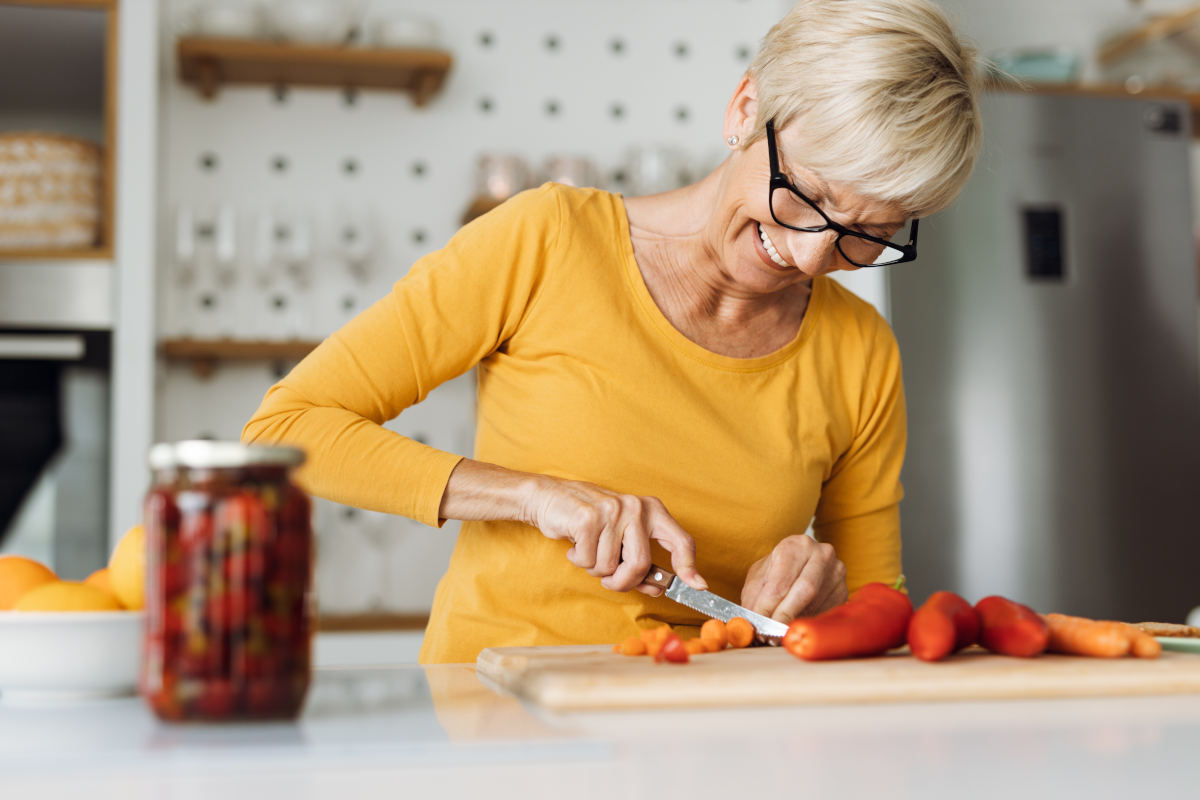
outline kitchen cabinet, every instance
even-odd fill
[[[67,134],[93,141],[101,147],[102,183],[100,206],[101,231],[93,246],[65,249],[0,249],[0,261],[112,260],[115,217],[115,173],[117,52],[120,18],[117,0],[0,0],[0,72],[22,76],[21,81],[5,81],[0,88],[0,131],[20,130]]]
[[[150,441],[153,376],[154,272],[153,267],[155,198],[157,86],[158,0],[0,0],[0,71],[17,79],[0,81],[0,131],[50,131],[93,141],[103,149],[101,231],[93,246],[69,250],[17,249],[0,250],[0,298],[4,298],[3,313],[14,312],[3,324],[36,332],[66,328],[94,330],[109,338],[108,399],[101,411],[107,423],[107,511],[83,510],[94,536],[101,537],[104,551],[138,518],[147,479],[145,457]],[[56,307],[42,316],[38,302]]]

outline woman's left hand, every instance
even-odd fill
[[[794,535],[783,539],[769,555],[752,564],[741,594],[741,604],[750,610],[785,623],[799,616],[811,616],[837,606],[848,599],[845,567],[830,544],[818,542],[806,535]]]

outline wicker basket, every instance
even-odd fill
[[[92,247],[99,242],[102,220],[102,164],[100,147],[85,140],[53,134],[21,132],[0,134],[0,250],[33,249],[63,249]]]

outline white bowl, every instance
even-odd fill
[[[140,611],[40,612],[0,611],[0,701],[6,702],[33,697],[59,698],[131,694],[135,691],[142,653],[142,639],[145,613]]]
[[[422,17],[398,14],[377,20],[372,27],[372,43],[377,46],[387,48],[433,48],[438,46],[439,40],[438,26],[433,20]]]
[[[229,38],[257,38],[262,36],[264,32],[262,9],[258,6],[224,0],[208,0],[194,8],[192,24],[197,33],[207,36]]]
[[[275,36],[285,41],[313,45],[337,45],[347,43],[356,24],[356,8],[345,0],[274,0],[266,7],[271,30]]]

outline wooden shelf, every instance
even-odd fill
[[[211,375],[219,361],[299,361],[314,349],[320,342],[298,340],[282,341],[171,339],[160,342],[160,351],[167,360],[189,361],[194,372],[201,378]]]
[[[266,41],[185,36],[177,41],[178,70],[182,81],[195,85],[204,98],[214,98],[221,84],[246,84],[391,89],[411,93],[415,105],[423,106],[440,90],[452,63],[452,55],[446,51],[430,49],[368,48],[287,44]]]
[[[93,10],[110,10],[116,7],[117,0],[0,0],[0,5],[14,5],[56,8],[61,8]]]
[[[79,261],[88,260],[111,261],[112,257],[111,248],[105,247],[50,250],[45,249],[29,250],[0,250],[0,262],[27,261]]]
[[[1200,137],[1200,92],[1194,92],[1174,87],[1162,86],[1148,86],[1141,90],[1134,92],[1119,84],[1087,84],[1016,82],[990,80],[987,84],[988,90],[1017,92],[1024,91],[1049,94],[1076,95],[1121,98],[1135,98],[1147,100],[1167,100],[1180,101],[1188,104],[1191,111],[1193,137]]]
[[[1140,26],[1113,37],[1102,44],[1097,54],[1099,64],[1105,65],[1134,53],[1152,43],[1180,34],[1200,21],[1200,7],[1191,6],[1172,13],[1155,16]]]

